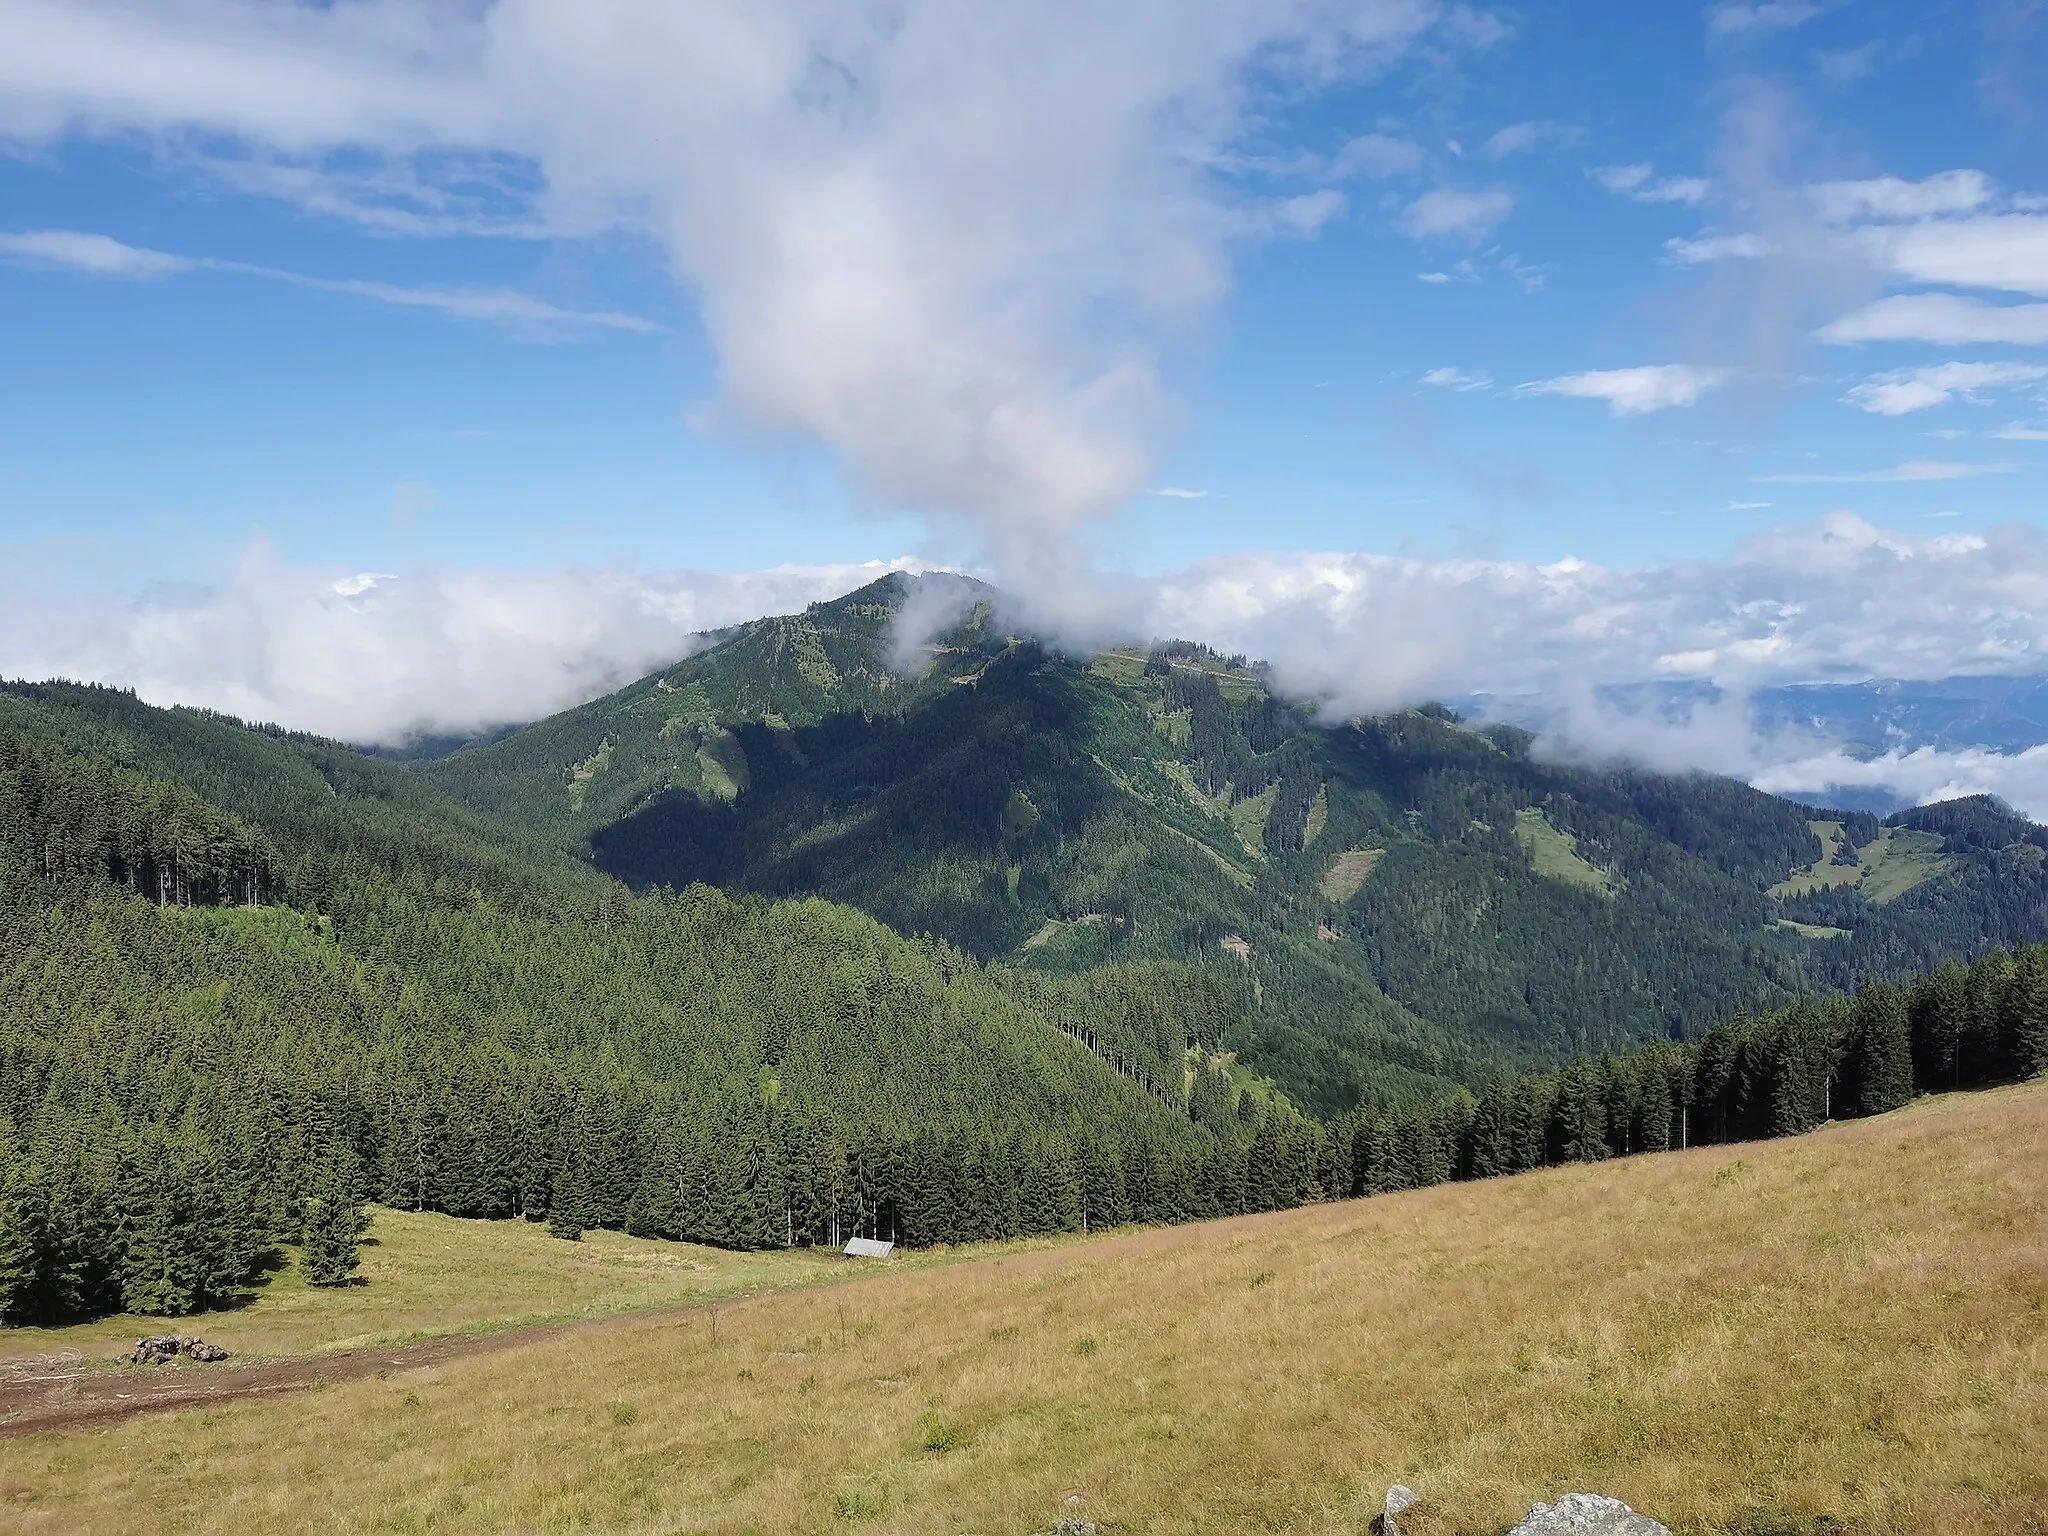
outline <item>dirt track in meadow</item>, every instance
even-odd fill
[[[504,1351],[548,1338],[606,1330],[715,1310],[709,1303],[579,1322],[530,1326],[482,1336],[453,1336],[409,1344],[206,1364],[185,1360],[166,1365],[129,1365],[87,1360],[75,1353],[0,1360],[0,1440],[49,1431],[79,1430],[112,1425],[144,1413],[226,1405],[364,1377],[423,1372],[472,1356]],[[743,1295],[721,1299],[720,1306],[750,1298]]]
[[[184,1359],[169,1365],[128,1365],[88,1359],[76,1352],[0,1359],[0,1439],[110,1426],[145,1413],[222,1406],[375,1375],[427,1371],[462,1359],[514,1349],[550,1338],[660,1323],[756,1299],[751,1291],[695,1304],[574,1322],[533,1325],[482,1335],[450,1336],[416,1343],[204,1364]],[[1124,1233],[968,1261],[1003,1264],[1023,1273],[1054,1264],[1092,1261],[1110,1253],[1170,1246],[1256,1219],[1238,1217],[1197,1224]]]

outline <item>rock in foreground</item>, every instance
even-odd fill
[[[1672,1536],[1665,1525],[1632,1509],[1617,1499],[1597,1494],[1571,1492],[1552,1504],[1537,1504],[1508,1536]]]

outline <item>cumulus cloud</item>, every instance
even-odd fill
[[[1896,750],[1873,757],[1860,757],[1827,745],[1777,758],[1767,737],[1758,739],[1747,754],[1748,762],[1736,770],[1762,790],[1815,800],[1830,787],[1882,789],[1910,802],[1925,803],[1976,794],[1996,795],[2035,820],[2048,821],[2048,746],[2038,746],[2012,754],[1988,749],[1940,750],[1930,746]]]
[[[1695,205],[1705,200],[1711,188],[1706,179],[1695,177],[1657,178],[1651,165],[1647,163],[1595,168],[1590,174],[1608,190],[1640,202]]]
[[[187,257],[128,245],[101,234],[63,230],[45,230],[0,235],[0,254],[95,275],[133,279],[204,270],[237,274],[315,290],[359,297],[394,306],[435,310],[460,318],[535,327],[585,326],[654,333],[664,327],[640,317],[611,311],[583,311],[563,308],[517,290],[438,286],[416,287],[375,281],[322,278],[233,260]]]
[[[1638,567],[1334,553],[1251,553],[1152,578],[1098,578],[1060,611],[1023,611],[1075,644],[1180,636],[1271,661],[1280,689],[1324,701],[1326,719],[1472,695],[1535,703],[1563,750],[1735,773],[1803,793],[1828,783],[1884,783],[1919,797],[1952,784],[1991,787],[2023,804],[2017,774],[2041,764],[1908,754],[1880,767],[1860,767],[1825,740],[1758,739],[1739,705],[1749,691],[1781,683],[2048,672],[2048,533],[2028,525],[1938,536],[1910,536],[1836,514],[1748,537],[1727,559]],[[912,561],[715,575],[582,568],[526,572],[416,568],[376,572],[293,566],[259,544],[221,582],[125,597],[77,590],[18,567],[0,575],[0,676],[66,676],[134,687],[153,702],[198,704],[365,742],[524,720],[567,706],[688,654],[701,631],[834,596]],[[1677,715],[1615,706],[1609,684],[1711,685],[1731,698]],[[925,625],[941,624],[976,593],[938,583],[920,597]]]
[[[1725,385],[1738,375],[1731,368],[1686,364],[1669,364],[1580,372],[1518,386],[1517,393],[1559,395],[1604,401],[1615,416],[1638,415],[1695,404],[1705,392]]]
[[[1504,188],[1469,191],[1439,187],[1416,198],[1403,213],[1403,225],[1410,235],[1418,239],[1452,236],[1478,239],[1490,233],[1513,212],[1515,196]]]
[[[415,734],[526,721],[571,705],[689,654],[703,632],[840,594],[894,569],[918,569],[918,562],[784,568],[743,574],[661,573],[578,567],[539,571],[421,568],[393,574],[293,565],[259,543],[220,582],[126,595],[73,589],[46,573],[17,568],[0,581],[0,675],[23,678],[65,677],[134,688],[151,703],[200,705],[360,742],[394,742]]]
[[[1998,214],[1958,219],[1926,219],[1907,224],[1863,230],[1862,238],[1878,262],[1896,275],[1913,282],[2010,291],[2038,295],[2048,294],[2048,217],[2023,214]]]
[[[1241,556],[1206,564],[1151,584],[1146,602],[1132,607],[1143,633],[1188,636],[1273,661],[1280,684],[1348,714],[1473,693],[1567,697],[1573,687],[1658,679],[1705,681],[1736,690],[1777,683],[2048,671],[2048,533],[2028,526],[1926,537],[1901,534],[1842,513],[1751,536],[1726,560],[1628,569],[1568,559],[1548,564],[1347,554]]]
[[[1997,362],[1948,362],[1879,374],[1851,388],[1846,398],[1868,412],[1897,416],[1941,405],[1958,395],[1971,400],[1990,389],[2036,382],[2048,377],[2048,366]]]
[[[570,236],[620,231],[656,242],[696,301],[719,364],[721,409],[702,420],[823,443],[870,503],[955,520],[1020,581],[1066,547],[1063,537],[1141,488],[1167,411],[1158,381],[1158,352],[1223,294],[1237,243],[1309,230],[1340,206],[1330,197],[1262,211],[1214,173],[1265,89],[1299,95],[1372,78],[1432,27],[1442,49],[1484,44],[1469,14],[1412,0],[1198,0],[1193,5],[964,4],[949,0],[592,0],[572,7],[520,0],[486,6],[260,5],[237,0],[9,0],[7,49],[0,51],[0,132],[150,134],[166,145],[226,143],[242,164],[329,173],[360,164],[405,168],[388,203],[410,219],[478,163],[512,166],[491,188],[508,225]],[[346,196],[364,207],[386,201],[375,182],[358,177]]]

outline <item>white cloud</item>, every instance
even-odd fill
[[[1148,489],[1145,494],[1157,498],[1184,500],[1194,500],[1205,499],[1209,494],[1206,489],[1196,489],[1173,486],[1164,486]]]
[[[123,278],[152,278],[189,270],[196,264],[186,258],[128,245],[101,234],[64,230],[41,230],[16,233],[0,233],[0,255],[99,276]]]
[[[1565,145],[1581,142],[1586,135],[1583,129],[1550,121],[1537,120],[1514,123],[1501,128],[1487,138],[1480,146],[1481,153],[1492,159],[1502,159],[1544,145]]]
[[[1270,660],[1284,689],[1325,699],[1332,718],[1474,693],[1544,700],[1577,750],[1756,775],[1787,764],[1833,760],[1825,743],[1757,743],[1735,704],[1674,724],[1599,708],[1593,687],[1658,679],[1711,681],[1734,693],[1776,683],[2048,672],[2048,531],[2024,525],[1930,536],[1906,535],[1836,514],[1746,538],[1730,557],[1627,569],[1566,558],[1549,563],[1328,553],[1243,553],[1155,579],[1101,579],[1092,595],[1093,629],[1077,638],[1183,636]],[[680,658],[697,632],[836,595],[910,562],[713,575],[580,568],[524,572],[407,568],[392,573],[292,566],[259,545],[220,583],[126,598],[78,590],[18,564],[0,573],[0,676],[78,678],[134,687],[151,702],[197,704],[362,741],[535,718]],[[1940,788],[1928,758],[1881,782]],[[1838,770],[1788,787],[1859,781]],[[1970,772],[2003,775],[2009,766],[1985,761]]]
[[[1615,416],[1646,414],[1669,408],[1692,406],[1705,392],[1725,385],[1736,376],[1736,370],[1705,365],[1671,364],[1575,373],[1518,386],[1518,393],[1560,395],[1605,401]]]
[[[1658,178],[1654,176],[1653,167],[1646,163],[1595,168],[1589,173],[1608,190],[1640,202],[1696,205],[1706,198],[1711,188],[1705,179],[1696,177]]]
[[[1280,200],[1269,206],[1264,230],[1304,238],[1312,237],[1330,220],[1343,212],[1348,202],[1343,194],[1330,188],[1312,193]]]
[[[1428,370],[1422,374],[1419,381],[1422,385],[1466,392],[1490,388],[1493,382],[1491,376],[1483,370],[1469,372],[1453,366],[1447,366]]]
[[[1404,225],[1410,235],[1419,239],[1443,236],[1484,237],[1508,217],[1515,205],[1514,195],[1503,187],[1471,192],[1448,188],[1439,188],[1423,194],[1408,206],[1404,214]]]
[[[780,569],[742,574],[643,573],[586,567],[535,571],[429,568],[390,572],[352,572],[292,565],[257,543],[222,582],[125,596],[77,589],[48,573],[16,568],[0,579],[0,675],[31,678],[60,676],[132,687],[152,703],[200,705],[362,742],[529,720],[585,699],[689,653],[699,632],[841,594],[892,569],[918,569],[917,562]]]
[[[244,262],[212,258],[192,258],[127,245],[103,235],[75,231],[47,230],[0,235],[0,253],[99,276],[138,278],[206,270],[238,274],[321,291],[361,297],[396,306],[431,309],[465,319],[539,327],[586,326],[640,332],[658,332],[664,327],[640,317],[612,311],[582,311],[563,308],[515,290],[450,287],[411,287],[375,281],[320,278]]]
[[[2011,472],[2016,466],[2002,463],[1978,463],[1922,459],[1913,459],[1889,468],[1868,471],[1836,473],[1790,473],[1757,476],[1759,483],[1776,484],[1856,484],[1941,482]]]
[[[1735,511],[1746,511],[1766,509],[1774,504],[1768,502],[1735,500],[1728,503],[1728,510]]]
[[[1679,265],[1696,265],[1731,259],[1759,259],[1771,254],[1771,246],[1764,238],[1753,233],[1739,233],[1731,235],[1715,235],[1691,239],[1675,238],[1665,241],[1665,249],[1673,262]]]
[[[1729,37],[1794,28],[1820,14],[1820,6],[1807,0],[1765,0],[1765,3],[1731,3],[1712,6],[1708,11],[1709,33],[1717,37]]]
[[[2048,820],[2048,746],[2037,746],[2014,754],[1981,749],[1945,752],[1931,747],[1891,752],[1867,760],[1833,748],[1790,756],[1786,761],[1757,761],[1746,776],[1759,788],[1775,793],[1811,797],[1828,785],[1885,789],[1920,804],[1979,794],[1996,795],[2035,820]],[[1764,756],[1769,744],[1760,744],[1752,758]]]
[[[1868,412],[1897,416],[1944,404],[1956,395],[1971,399],[1983,390],[2036,382],[2048,377],[2048,366],[2015,363],[1949,362],[1880,374],[1853,387],[1846,398]]]
[[[1358,176],[1389,178],[1413,174],[1423,166],[1425,154],[1421,146],[1408,140],[1372,133],[1352,139],[1333,157],[1329,167],[1329,175],[1340,179]]]
[[[2030,427],[2019,424],[2010,424],[1987,434],[1995,439],[2014,441],[2027,441],[2048,442],[2048,428],[2040,427]]]
[[[1930,219],[1908,224],[1865,229],[1860,236],[1878,263],[1909,281],[2048,295],[2048,217],[2007,214],[1960,219]]]
[[[1208,563],[1151,585],[1149,604],[1131,603],[1141,633],[1186,636],[1273,661],[1286,688],[1329,698],[1335,712],[1368,711],[1471,693],[1563,695],[1570,687],[1659,677],[1709,679],[1731,688],[1806,681],[2048,671],[2048,532],[2023,525],[1979,532],[1909,537],[1838,512],[1811,524],[1770,530],[1744,540],[1729,558],[1628,570],[1568,559],[1550,563],[1421,559],[1361,554],[1246,554]]]
[[[620,231],[657,242],[696,301],[719,363],[722,415],[755,431],[815,440],[837,455],[858,495],[872,504],[956,519],[1019,579],[1073,556],[1064,536],[1142,487],[1165,410],[1156,359],[1227,290],[1234,247],[1261,234],[1299,233],[1335,209],[1329,198],[1247,218],[1238,193],[1211,169],[1241,141],[1252,80],[1298,94],[1370,80],[1430,29],[1443,47],[1479,47],[1501,28],[1477,13],[1409,0],[1194,0],[1179,6],[961,4],[959,0],[586,0],[582,3],[256,5],[243,0],[7,0],[7,46],[0,50],[0,133],[150,135],[162,146],[229,145],[246,165],[308,172],[301,193],[430,224],[441,215],[569,236]],[[510,166],[478,208],[465,198],[463,171],[480,163]],[[330,177],[362,163],[392,173],[390,189],[357,175],[338,194]]]
[[[1996,186],[1988,176],[1976,170],[1958,168],[1914,182],[1894,177],[1820,183],[1808,189],[1819,215],[1834,223],[1848,223],[1868,219],[1895,221],[1967,213],[1985,205],[1996,196]]]
[[[1922,293],[1886,297],[1839,318],[1822,328],[1818,335],[1824,341],[1841,344],[1887,341],[1917,341],[1943,345],[1989,344],[2048,345],[2048,304],[1997,305],[1954,294]]]

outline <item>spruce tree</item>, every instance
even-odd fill
[[[1584,1064],[1566,1070],[1561,1077],[1553,1113],[1554,1139],[1559,1160],[1563,1162],[1592,1162],[1606,1159],[1612,1153],[1606,1138],[1604,1103],[1593,1070]]]
[[[1865,1116],[1887,1112],[1910,1101],[1913,1091],[1910,1027],[1906,999],[1900,988],[1887,984],[1874,984],[1863,989],[1856,999],[1845,1071],[1845,1107],[1850,1114]]]
[[[2018,1078],[2026,1079],[2048,1073],[2048,945],[2027,951],[2004,995],[2000,1025],[2004,1054]]]
[[[304,1230],[304,1260],[308,1283],[318,1286],[338,1286],[348,1284],[360,1263],[359,1245],[363,1227],[361,1210],[345,1177],[331,1171],[320,1179],[307,1205]]]
[[[36,1281],[35,1245],[28,1215],[18,1190],[16,1163],[10,1139],[6,1135],[4,1120],[0,1120],[0,1319],[12,1318],[28,1301]]]
[[[551,1236],[568,1241],[579,1241],[589,1224],[587,1195],[578,1165],[573,1160],[557,1174],[552,1192],[548,1220],[548,1231]]]

